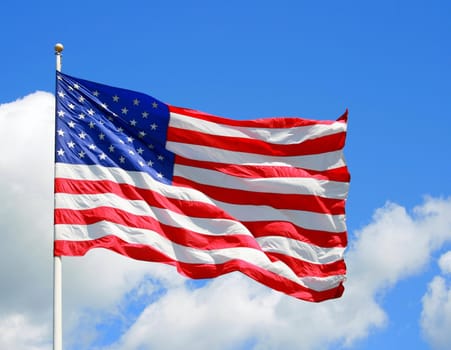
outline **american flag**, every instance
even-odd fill
[[[253,120],[232,120],[166,104],[145,94],[72,77],[58,72],[56,91],[55,166],[55,256],[81,256],[93,248],[107,248],[131,258],[174,265],[180,273],[191,278],[212,278],[234,271],[238,271],[271,288],[300,299],[317,302],[342,296],[346,271],[343,255],[347,244],[345,205],[350,178],[343,156],[347,124],[347,112],[335,121],[321,121],[296,118],[272,118]]]

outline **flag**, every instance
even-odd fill
[[[342,296],[346,267],[343,256],[347,243],[345,205],[350,177],[343,156],[347,123],[347,112],[335,121],[322,121],[288,117],[251,120],[232,120],[189,109],[172,106],[145,94],[72,77],[58,72],[56,88],[54,250],[54,256],[82,256],[93,248],[107,248],[130,258],[174,265],[180,273],[191,278],[212,278],[234,271],[238,271],[268,287],[300,299],[317,302]]]

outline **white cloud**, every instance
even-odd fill
[[[38,92],[12,103],[0,105],[0,148],[2,152],[0,159],[0,191],[1,195],[0,212],[0,221],[2,237],[0,248],[0,273],[2,280],[0,291],[0,315],[28,312],[34,315],[38,314],[45,317],[44,313],[49,310],[49,303],[51,296],[51,264],[52,228],[52,165],[51,158],[52,140],[53,98],[51,94]],[[29,293],[33,292],[33,299]]]
[[[451,251],[448,251],[448,252],[442,255],[439,260],[439,265],[441,270],[443,274],[451,274]]]
[[[265,336],[266,330],[271,328],[276,320],[274,307],[281,296],[271,292],[237,274],[231,274],[220,278],[200,289],[190,290],[185,286],[180,286],[169,290],[167,294],[157,302],[146,308],[137,321],[118,343],[111,349],[139,349],[143,348],[174,349],[185,348],[189,343],[189,348],[200,349],[236,349],[250,338],[256,337],[260,338]]]
[[[113,318],[123,318],[120,312],[124,312],[121,302],[125,296],[137,287],[138,291],[134,294],[152,293],[154,284],[146,283],[146,278],[150,276],[161,284],[163,288],[176,287],[184,282],[184,278],[174,272],[169,266],[131,260],[115,253],[101,249],[90,251],[86,256],[73,258],[63,257],[63,325],[66,342],[76,348],[91,348],[90,344],[97,338],[96,327],[98,323],[107,321]]]
[[[50,350],[52,346],[49,341],[49,336],[48,327],[40,325],[34,324],[23,314],[11,314],[0,319],[0,348],[4,349],[25,350]]]
[[[256,349],[299,349],[301,341],[303,349],[323,349],[338,343],[350,344],[369,335],[373,330],[385,326],[389,317],[379,302],[379,296],[401,280],[421,272],[430,261],[431,254],[451,238],[451,199],[426,198],[424,203],[410,212],[398,205],[390,203],[375,212],[372,222],[358,232],[347,253],[348,279],[344,296],[340,299],[319,304],[302,302],[272,291],[239,274],[231,274],[211,281],[201,288],[190,289],[172,267],[133,261],[103,250],[96,250],[81,258],[63,258],[63,278],[64,328],[66,344],[86,345],[96,343],[98,323],[123,317],[122,336],[110,349],[173,348],[190,346],[199,349],[236,349],[246,344]],[[51,327],[52,281],[52,226],[53,130],[54,98],[50,93],[38,92],[16,102],[0,105],[0,149],[6,151],[0,161],[0,189],[2,196],[0,207],[0,227],[2,234],[0,249],[0,276],[2,280],[0,295],[0,348],[28,348],[45,349]],[[423,328],[427,337],[434,339],[435,335],[429,335],[427,326],[436,322],[429,310],[446,310],[450,303],[449,291],[443,278],[439,276],[432,281],[424,298]],[[167,291],[145,308],[135,321],[127,318],[128,310],[122,309],[128,302],[123,298],[128,294],[138,298],[155,292],[155,287]],[[448,253],[439,260],[443,273],[450,272]],[[20,327],[29,331],[24,339],[18,340]]]
[[[451,286],[443,276],[435,276],[429,284],[427,293],[423,297],[422,301],[423,307],[421,318],[421,325],[423,334],[429,343],[436,349],[448,350],[451,343]],[[451,250],[439,258],[439,265],[443,273],[451,273]]]
[[[1,279],[0,298],[0,349],[49,349],[51,324],[51,288],[52,204],[52,169],[51,154],[53,135],[52,131],[54,108],[53,95],[43,92],[38,92],[12,103],[0,105],[0,148],[2,152],[0,159],[0,191],[1,195],[0,212],[0,231],[2,235],[2,243],[0,247],[0,275]]]

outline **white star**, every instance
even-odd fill
[[[63,91],[59,91],[58,93],[59,97],[64,98],[65,96],[64,92]]]
[[[137,149],[138,154],[142,155],[144,151],[144,149],[142,149],[141,147]]]
[[[125,163],[125,159],[122,155],[119,159],[120,163]]]
[[[94,92],[93,90],[93,95],[97,97],[101,94],[96,90]]]
[[[119,96],[116,95],[112,97],[114,102],[118,102],[119,100]]]
[[[137,121],[133,119],[133,120],[130,121],[130,125],[132,126],[136,126],[137,122]]]
[[[122,113],[122,114],[126,115],[128,113],[128,109],[125,107],[121,109]]]
[[[74,83],[73,87],[78,90],[79,89],[79,85],[76,83]]]
[[[95,144],[91,144],[90,146],[89,144],[89,149],[94,150],[96,149],[96,145]]]
[[[108,109],[108,105],[105,103],[101,103],[101,105],[104,109]]]
[[[79,119],[82,120],[85,118],[85,114],[81,113],[79,115]]]
[[[164,156],[160,155],[158,156],[158,160],[163,161],[164,160]]]
[[[57,112],[59,117],[64,117],[65,113],[63,110],[60,110]]]
[[[80,158],[84,158],[85,154],[85,152],[83,151],[79,152],[78,154]]]
[[[71,102],[69,105],[68,103],[68,107],[71,109],[75,109],[75,104],[74,106]]]
[[[64,136],[64,132],[65,134],[64,130],[60,129],[57,131],[57,132],[59,136]]]
[[[75,128],[75,123],[73,121],[69,121],[71,122],[68,122],[69,127],[71,128]]]
[[[82,139],[86,139],[84,138],[88,135],[82,131],[80,134],[77,135]]]
[[[149,160],[147,163],[148,166],[152,167],[154,163],[152,162],[154,161]]]
[[[152,106],[154,109],[158,108],[158,103],[154,101],[152,104]]]
[[[90,116],[93,116],[95,113],[93,109],[90,109],[87,111]]]
[[[68,147],[72,149],[75,147],[75,143],[72,141],[71,141],[67,143]]]
[[[128,151],[128,152],[130,155],[134,155],[135,153],[131,150]]]
[[[149,113],[145,111],[143,112],[142,113],[142,118],[147,118],[149,114]]]
[[[148,147],[150,149],[154,149],[154,145],[153,144],[149,144]]]
[[[121,139],[118,139],[118,142],[122,144],[126,143]]]
[[[158,126],[158,125],[154,123],[150,125],[150,126],[152,130],[156,130]]]
[[[142,161],[140,161],[138,162],[141,167],[144,167],[145,163]]]
[[[115,150],[115,149],[114,145],[110,145],[109,148],[109,152],[114,152]]]
[[[99,156],[99,157],[101,160],[105,160],[107,158],[106,154],[102,152]]]
[[[85,99],[83,96],[80,96],[78,99],[79,102],[82,103],[86,100]]]
[[[136,97],[133,102],[134,105],[137,106],[141,103],[140,102]]]
[[[105,134],[101,133],[102,134],[98,134],[100,135],[98,136],[100,140],[104,140],[105,138]]]
[[[163,178],[163,174],[161,173],[157,173],[157,177],[159,178]]]
[[[139,134],[139,138],[144,138],[146,135],[147,134],[143,131],[140,131]]]
[[[127,140],[130,144],[131,143],[134,141],[134,138],[130,136],[128,138],[127,136]]]
[[[64,156],[65,151],[61,148],[58,150],[57,151],[58,156]]]
[[[116,130],[119,132],[123,132],[123,128],[121,127],[120,127]]]
[[[95,124],[92,120],[89,124],[89,126],[91,129],[95,128]]]

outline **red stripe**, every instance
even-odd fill
[[[174,176],[172,184],[181,186],[193,188],[202,192],[212,199],[228,203],[240,205],[261,205],[270,206],[277,209],[286,209],[308,211],[327,214],[340,215],[345,213],[345,201],[340,199],[325,198],[313,195],[273,193],[258,192],[225,188],[209,185],[201,184],[179,176]]]
[[[346,166],[338,168],[322,171],[308,170],[299,168],[284,166],[276,166],[278,167],[259,165],[238,165],[196,160],[186,158],[176,155],[175,162],[176,164],[201,168],[215,170],[233,176],[245,178],[269,178],[273,177],[288,178],[296,177],[303,178],[308,177],[320,180],[327,180],[341,182],[350,182],[350,175]]]
[[[345,132],[338,133],[304,141],[300,143],[292,144],[278,144],[268,143],[260,140],[245,138],[214,135],[188,130],[178,128],[170,127],[167,134],[167,141],[211,147],[232,151],[250,153],[263,155],[282,156],[297,156],[318,154],[340,150],[344,147],[346,135]]]
[[[314,302],[318,302],[339,297],[343,294],[344,288],[341,283],[337,287],[323,291],[314,291],[285,278],[246,262],[239,260],[232,260],[222,264],[193,264],[185,263],[172,259],[156,249],[147,245],[131,244],[122,240],[115,236],[105,236],[95,240],[79,242],[59,240],[55,241],[54,248],[55,256],[81,256],[86,254],[90,249],[97,248],[105,248],[134,259],[148,261],[164,263],[171,265],[176,266],[178,272],[190,278],[196,279],[213,278],[235,271],[239,271],[251,278],[271,288],[300,299]]]
[[[290,238],[318,246],[319,247],[329,248],[338,247],[347,247],[347,237],[346,232],[334,233],[306,229],[295,225],[291,222],[273,221],[259,221],[257,222],[241,222],[252,234],[254,237],[277,236]]]
[[[331,276],[339,274],[346,274],[346,265],[344,261],[345,260],[341,260],[326,264],[316,264],[304,261],[293,257],[278,253],[272,252],[264,252],[271,260],[276,261],[282,261],[289,266],[291,270],[293,270],[298,277],[308,277],[306,276],[324,277]]]
[[[173,106],[168,106],[171,113],[176,113],[211,122],[225,125],[243,127],[268,128],[288,128],[305,126],[318,125],[318,124],[327,125],[334,123],[334,121],[326,120],[312,120],[294,117],[287,117],[269,118],[250,120],[242,120],[228,119],[190,109]],[[337,119],[337,121],[346,122],[348,111],[346,110],[344,114]]]
[[[55,193],[80,194],[91,194],[112,193],[122,198],[129,200],[143,200],[150,206],[167,209],[177,213],[192,217],[211,218],[220,218],[236,220],[219,207],[204,202],[188,201],[180,200],[166,197],[154,191],[133,186],[128,184],[118,183],[112,181],[106,180],[90,181],[92,180],[74,180],[57,178],[55,181]]]
[[[119,209],[108,207],[100,207],[98,208],[82,210],[60,209],[55,209],[55,224],[82,225],[88,225],[103,221],[106,221],[134,228],[151,230],[173,242],[184,246],[207,250],[211,249],[215,249],[239,247],[247,247],[262,250],[253,237],[240,234],[221,236],[202,234],[191,231],[184,228],[179,228],[162,223],[152,217],[135,215]]]

